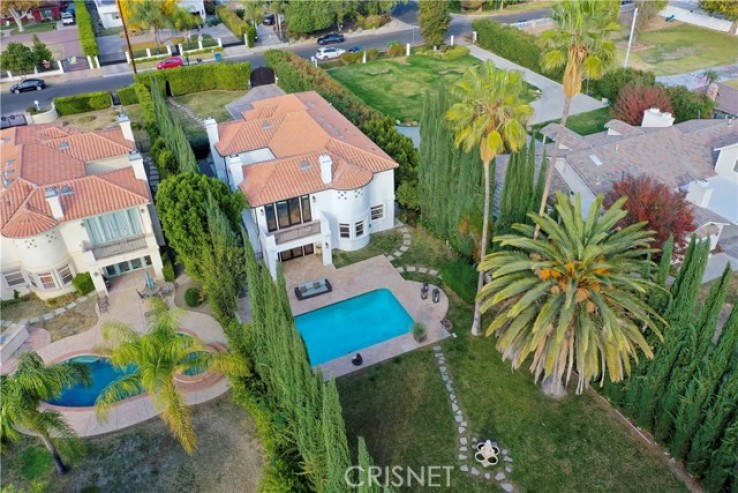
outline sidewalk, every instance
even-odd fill
[[[539,99],[531,103],[534,113],[528,123],[533,124],[555,120],[561,118],[564,102],[564,92],[561,84],[521,66],[487,51],[475,45],[469,45],[471,55],[481,60],[490,60],[499,68],[522,71],[525,75],[525,80],[540,89],[542,93]],[[588,112],[604,107],[602,103],[586,95],[580,94],[572,100],[570,115]]]
[[[682,85],[692,90],[707,86],[707,81],[704,77],[704,73],[709,70],[715,71],[719,76],[718,81],[724,81],[738,78],[738,64],[731,64],[727,65],[719,66],[698,70],[693,72],[666,76],[660,76],[655,79],[662,84],[671,86]]]

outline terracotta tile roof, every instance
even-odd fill
[[[218,126],[219,138],[216,148],[222,157],[268,148],[276,159],[270,161],[244,166],[244,181],[241,188],[252,207],[304,194],[331,188],[344,190],[358,188],[369,183],[374,173],[390,170],[399,167],[392,159],[347,119],[318,94],[311,91],[252,102],[253,109],[242,113],[244,120],[224,123]],[[333,161],[334,172],[332,182],[327,185],[322,182],[318,160],[321,154],[328,154]],[[310,168],[300,167],[302,162],[310,163]]]
[[[49,230],[60,222],[53,218],[44,195],[47,186],[53,186],[70,192],[61,194],[60,199],[64,215],[62,221],[73,220],[123,209],[150,202],[150,198],[147,181],[136,179],[131,166],[97,175],[87,175],[86,163],[108,158],[128,155],[135,147],[134,143],[126,140],[118,127],[94,133],[82,133],[77,129],[53,123],[2,130],[0,151],[4,178],[0,192],[0,231],[3,236],[15,238],[31,236]]]

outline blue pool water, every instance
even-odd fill
[[[92,381],[91,385],[87,386],[79,384],[66,388],[58,398],[49,401],[50,404],[73,407],[85,407],[94,406],[98,395],[112,382],[123,376],[131,373],[135,370],[135,366],[130,366],[123,370],[115,369],[109,359],[96,356],[79,356],[68,360],[82,363],[89,367]]]
[[[295,317],[296,326],[306,344],[309,358],[312,365],[318,365],[341,356],[356,352],[367,347],[410,332],[413,321],[401,304],[387,288],[374,291]]]

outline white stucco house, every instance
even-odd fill
[[[709,120],[693,120],[675,124],[672,115],[652,109],[645,111],[642,126],[636,127],[619,120],[612,120],[606,124],[607,131],[583,137],[557,124],[548,125],[542,132],[545,137],[559,142],[562,149],[556,164],[558,174],[572,192],[581,194],[583,207],[588,208],[598,194],[603,194],[609,191],[613,183],[620,180],[627,174],[635,176],[650,175],[673,189],[686,192],[686,199],[692,203],[697,236],[710,240],[713,248],[722,240],[738,239],[738,123],[731,119]]]
[[[105,29],[109,29],[122,27],[122,23],[117,5],[116,0],[94,0],[100,21]],[[181,0],[177,3],[180,7],[184,8],[194,15],[198,15],[204,21],[206,15],[204,5],[204,0]]]
[[[58,296],[75,290],[72,281],[76,274],[89,272],[98,293],[107,293],[105,280],[150,267],[158,278],[162,279],[162,264],[158,246],[163,243],[141,155],[137,152],[130,122],[125,115],[121,115],[117,126],[97,132],[84,133],[75,128],[55,123],[10,128],[0,131],[0,147],[2,182],[0,193],[0,290],[3,300],[31,292],[44,299]]]
[[[243,215],[243,222],[256,252],[262,255],[272,274],[276,273],[277,263],[306,255],[320,255],[324,265],[332,264],[331,249],[351,251],[367,246],[371,234],[394,228],[394,171],[399,165],[316,92],[303,92],[252,102],[253,109],[242,113],[243,119],[218,124],[213,118],[204,120],[218,177],[243,193],[250,205]]]

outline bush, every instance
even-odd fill
[[[165,251],[161,253],[161,257],[163,265],[163,277],[166,282],[171,282],[175,281],[176,277],[174,266],[169,253]]]
[[[655,73],[631,68],[623,68],[621,67],[605,75],[599,80],[592,82],[591,87],[593,87],[594,93],[600,97],[605,98],[611,101],[615,101],[621,89],[628,84],[636,84],[642,86],[655,86]]]
[[[112,106],[112,98],[109,92],[101,91],[72,96],[67,96],[54,98],[54,104],[60,116],[76,114],[106,109]]]
[[[478,278],[478,273],[475,268],[464,259],[459,259],[454,262],[442,265],[440,270],[445,284],[457,294],[464,301],[469,304],[474,304],[476,295],[476,289]]]
[[[84,296],[96,290],[90,273],[86,272],[84,273],[80,273],[75,276],[73,280],[73,284],[77,292],[82,296]]]
[[[670,98],[676,123],[694,119],[712,119],[715,106],[715,102],[709,99],[705,94],[693,92],[684,86],[672,86],[665,89]]]
[[[184,297],[185,303],[190,307],[197,307],[203,302],[203,298],[201,290],[195,287],[191,287],[186,290]]]
[[[245,35],[247,35],[249,47],[253,47],[256,37],[256,31],[253,26],[238,16],[237,13],[226,6],[221,6],[216,9],[218,16],[225,26],[235,35],[241,38]]]
[[[307,61],[292,53],[280,50],[269,50],[265,52],[266,62],[275,72],[279,80],[279,86],[287,92],[316,91],[398,163],[399,167],[396,173],[396,187],[406,182],[411,185],[417,183],[417,169],[420,155],[410,139],[398,133],[392,119],[368,106],[357,96],[330,76],[323,70],[314,66]],[[408,204],[400,202],[405,206],[410,207]]]
[[[247,61],[240,63],[228,63],[204,65],[195,65],[158,72],[157,76],[163,93],[168,81],[172,95],[177,96],[198,92],[212,90],[244,90],[248,89],[251,67]],[[151,77],[147,74],[136,75],[136,81],[144,84],[148,87]]]
[[[350,65],[356,64],[362,61],[363,57],[363,52],[348,52],[341,55],[340,58],[345,64]]]
[[[420,322],[415,322],[412,327],[412,333],[414,338],[417,342],[421,342],[425,340],[427,336],[427,330],[426,325]]]
[[[387,17],[383,15],[370,15],[361,18],[360,27],[363,29],[375,29],[380,27],[387,23],[388,21]]]
[[[470,52],[469,48],[464,46],[456,45],[445,50],[442,54],[442,58],[448,60],[453,60],[461,58],[467,56]]]
[[[135,88],[132,84],[131,86],[124,87],[117,90],[117,93],[120,100],[121,105],[125,106],[130,105],[138,104],[139,102],[138,97],[135,90]]]
[[[406,52],[406,47],[403,45],[398,43],[389,45],[387,51],[386,50],[387,57],[391,58],[400,57],[404,56]]]
[[[99,50],[96,37],[95,30],[92,20],[84,0],[75,0],[75,15],[79,39],[83,52],[85,56],[95,56],[99,54]]]
[[[650,108],[657,108],[663,112],[673,113],[672,105],[669,97],[665,90],[661,87],[655,86],[645,86],[629,84],[622,88],[611,110],[612,116],[631,125],[640,126],[643,120],[644,111]]]
[[[380,51],[376,48],[372,48],[367,50],[367,60],[370,61],[374,61],[378,59],[380,55]]]

